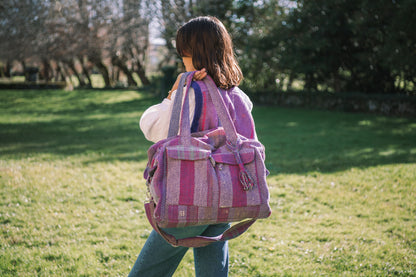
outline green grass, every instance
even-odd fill
[[[146,162],[146,151],[151,144],[145,140],[138,128],[139,118],[145,108],[156,102],[145,94],[134,91],[0,91],[0,276],[126,276],[134,262],[151,229],[144,215],[145,185],[141,178]],[[369,115],[264,107],[255,107],[254,113],[259,137],[267,148],[267,165],[271,173],[269,180],[273,213],[269,219],[260,220],[238,239],[230,241],[230,276],[416,276],[416,120]],[[174,276],[193,276],[192,251],[188,252]]]

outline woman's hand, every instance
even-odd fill
[[[195,73],[193,77],[193,81],[194,80],[198,81],[204,79],[207,75],[206,69],[204,68],[196,72]]]
[[[206,69],[204,68],[200,70],[195,72],[194,77],[193,75],[193,80],[198,81],[204,79],[207,75]],[[180,80],[183,74],[184,73],[180,73],[177,78],[172,88],[169,92],[167,99],[171,99],[171,95],[173,91],[177,90]]]

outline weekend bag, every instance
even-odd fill
[[[218,116],[221,126],[213,129],[191,134],[190,127],[188,92],[195,72],[183,73],[175,99],[169,130],[168,138],[160,141],[151,146],[148,151],[148,163],[144,175],[148,187],[149,199],[145,205],[146,214],[150,223],[157,232],[171,244],[175,246],[197,247],[204,246],[216,241],[222,241],[234,238],[246,231],[258,218],[267,218],[271,213],[269,202],[269,193],[266,181],[268,172],[265,166],[265,148],[258,140],[245,138],[237,133],[234,125],[220,93],[211,77],[207,76],[203,81],[207,88]],[[201,236],[176,240],[174,236],[165,232],[160,228],[182,227],[196,225],[218,224],[223,222],[238,222],[218,237],[205,237]],[[183,90],[186,81],[185,97]]]

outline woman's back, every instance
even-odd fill
[[[237,133],[247,138],[251,139],[256,138],[256,135],[254,123],[251,112],[253,106],[248,96],[237,87],[233,87],[227,90],[221,89],[220,90],[222,97],[235,126]],[[214,105],[205,85],[201,80],[197,82],[193,82],[192,87],[194,89],[195,97],[195,108],[191,128],[191,132],[196,132],[216,128],[220,123]]]

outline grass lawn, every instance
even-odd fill
[[[151,230],[144,214],[145,184],[141,177],[146,164],[146,151],[151,144],[145,140],[138,127],[139,118],[145,108],[156,102],[145,94],[134,91],[46,91],[0,91],[0,276],[126,276]],[[230,276],[391,276],[395,275],[416,276],[416,119],[394,118],[373,115],[263,107],[255,107],[254,112],[259,139],[266,145],[267,165],[271,173],[269,180],[273,213],[269,219],[260,220],[238,239],[230,241]],[[192,250],[188,252],[174,276],[193,276]]]

